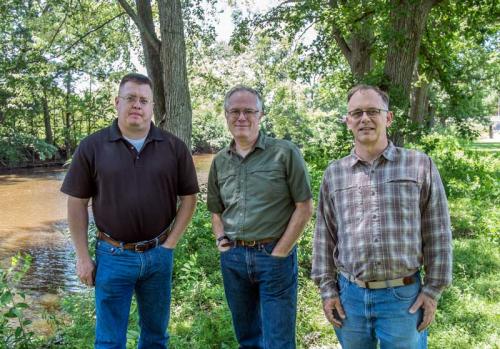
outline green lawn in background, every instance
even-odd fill
[[[492,152],[499,152],[500,150],[500,141],[498,141],[492,142],[488,140],[486,141],[481,141],[473,142],[469,148],[469,149],[474,150]]]

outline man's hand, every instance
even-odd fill
[[[286,257],[289,255],[290,251],[284,251],[279,249],[277,244],[273,249],[271,255],[275,257],[285,258]]]
[[[345,314],[342,306],[339,297],[330,298],[323,300],[323,310],[326,317],[331,324],[338,328],[342,327],[342,320],[345,319]]]
[[[418,296],[415,302],[409,310],[409,312],[413,314],[418,311],[419,308],[423,308],[423,320],[419,325],[417,329],[418,331],[422,331],[428,327],[434,319],[437,306],[437,301],[429,296],[422,292]]]
[[[78,258],[76,265],[76,272],[78,276],[82,283],[90,287],[94,286],[95,274],[96,269],[94,261],[89,257],[82,258]]]
[[[231,248],[230,244],[229,246],[222,246],[228,243],[229,241],[228,239],[224,239],[218,243],[217,247],[219,251],[219,252],[223,252],[227,251]]]

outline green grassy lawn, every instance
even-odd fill
[[[478,142],[473,142],[469,148],[469,149],[474,150],[490,152],[500,152],[500,142],[480,141],[476,141]]]

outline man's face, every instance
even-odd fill
[[[119,95],[115,99],[115,106],[118,116],[118,123],[122,133],[130,133],[135,134],[149,130],[150,125],[153,113],[153,98],[152,91],[149,85],[145,84],[140,84],[130,81],[123,85],[119,91]]]
[[[387,107],[378,93],[372,90],[360,90],[353,95],[348,103],[348,112],[352,112],[364,110],[372,112],[377,109],[382,109],[380,112],[370,116],[368,112],[363,112],[361,117],[357,118],[349,113],[346,120],[348,128],[352,131],[357,146],[384,146],[387,142],[387,127],[391,124],[393,115],[391,111],[385,111]]]
[[[230,131],[235,140],[253,141],[258,138],[259,129],[259,125],[262,114],[257,105],[257,99],[255,95],[247,91],[238,91],[231,95],[228,101],[228,106],[225,112],[226,120]]]

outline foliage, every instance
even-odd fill
[[[319,75],[321,84],[331,84],[338,88],[350,86],[362,82],[381,86],[390,93],[392,107],[397,113],[394,130],[396,142],[401,143],[406,139],[418,139],[420,134],[429,132],[438,120],[442,123],[453,119],[466,133],[471,130],[467,121],[486,122],[486,116],[495,111],[498,95],[498,23],[491,21],[491,14],[498,14],[498,3],[490,0],[447,1],[332,1],[312,0],[299,2],[280,1],[263,14],[252,10],[246,15],[240,12],[235,16],[236,28],[232,38],[233,47],[239,52],[254,52],[251,41],[260,36],[290,43],[286,57],[299,57],[298,62],[289,67],[302,81]],[[422,92],[422,102],[416,99],[416,92]],[[409,112],[410,96],[414,109]],[[414,21],[408,28],[401,24]],[[415,55],[409,54],[414,49]]]
[[[420,143],[412,146],[428,154],[435,162],[440,172],[450,204],[450,209],[454,234],[455,236],[468,235],[480,235],[500,239],[498,228],[500,224],[500,181],[500,153],[479,152],[471,148],[471,143],[459,139],[450,134],[442,134],[434,133],[422,138]]]
[[[28,270],[31,264],[31,255],[22,256],[19,254],[12,258],[10,268],[6,270],[0,269],[0,336],[2,340],[0,344],[1,349],[13,348],[26,349],[32,348],[35,342],[34,333],[26,328],[32,322],[24,316],[24,312],[29,306],[26,302],[26,296],[23,292],[16,289],[15,286]]]
[[[53,157],[56,153],[57,149],[54,145],[49,144],[31,135],[17,132],[14,132],[14,130],[0,127],[0,164],[3,166],[13,167],[21,163],[32,162],[35,158],[43,160]]]

